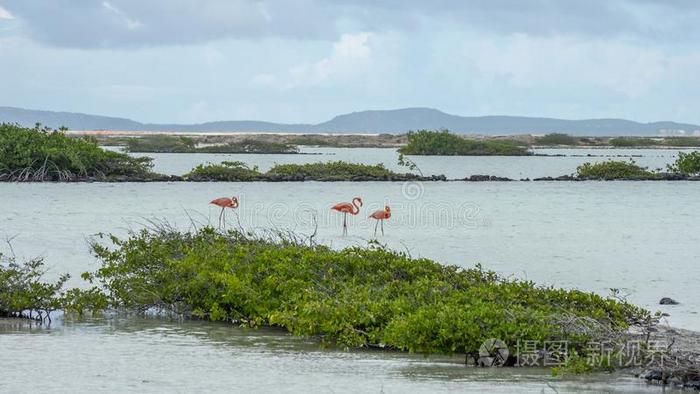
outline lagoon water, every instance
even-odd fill
[[[549,156],[514,156],[508,157],[480,156],[410,156],[424,175],[444,174],[449,178],[461,178],[476,174],[501,176],[515,179],[565,175],[574,173],[579,165],[586,162],[598,162],[608,160],[634,160],[640,165],[649,167],[650,169],[665,168],[667,163],[672,163],[677,155],[678,150],[646,149],[536,149],[536,154]],[[265,171],[275,164],[293,163],[322,162],[339,160],[356,163],[371,164],[383,163],[387,168],[400,172],[406,172],[406,168],[397,164],[398,153],[392,148],[365,148],[361,149],[301,147],[301,155],[279,154],[252,155],[248,154],[134,154],[138,156],[149,156],[155,158],[155,171],[162,173],[180,175],[189,171],[198,164],[209,162],[216,163],[223,161],[241,161]]]
[[[309,235],[318,225],[318,241],[337,247],[364,245],[372,237],[374,226],[366,214],[388,202],[394,215],[379,241],[413,255],[467,267],[478,263],[499,273],[540,283],[608,294],[610,288],[618,288],[635,304],[669,313],[669,325],[700,331],[700,288],[700,212],[697,208],[700,182],[527,182],[307,183],[248,183],[0,184],[0,238],[14,237],[11,245],[19,257],[45,256],[51,277],[67,272],[73,275],[70,285],[82,286],[79,273],[98,267],[88,248],[88,239],[99,231],[123,235],[159,220],[184,228],[216,222],[218,210],[206,203],[214,197],[237,195],[242,203],[235,216],[229,213],[228,224],[261,232],[274,227]],[[316,344],[272,330],[247,331],[220,324],[173,322],[160,320],[105,319],[88,322],[60,322],[47,329],[0,321],[0,392],[23,390],[67,391],[71,388],[108,391],[230,391],[248,389],[268,391],[324,391],[429,392],[488,388],[497,384],[500,391],[550,391],[547,382],[561,391],[659,390],[619,376],[592,376],[582,380],[550,380],[542,370],[473,370],[452,359],[433,359],[383,352],[349,352],[319,349]],[[425,174],[442,173],[452,177],[485,174],[522,178],[572,173],[581,162],[606,159],[605,157],[565,157],[413,158]],[[395,166],[395,152],[384,149],[316,149],[310,150],[324,155],[155,155],[156,171],[179,174],[204,161],[243,160],[265,169],[275,162],[342,160]],[[638,156],[636,162],[655,168],[672,162],[676,152],[661,150],[555,150],[548,153]],[[350,237],[341,237],[341,217],[328,209],[331,204],[358,196],[364,197],[363,214],[350,220]],[[682,302],[678,306],[660,306],[657,301],[666,295]]]

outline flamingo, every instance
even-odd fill
[[[225,208],[229,208],[234,209],[238,207],[238,201],[237,197],[222,197],[213,200],[209,203],[221,207],[221,212],[219,216],[219,228],[221,228],[222,222],[223,217],[223,223],[225,227]]]
[[[363,204],[361,197],[354,197],[351,203],[343,202],[345,203],[339,203],[330,208],[333,210],[335,210],[344,214],[343,221],[343,235],[347,235],[347,214],[356,215],[359,213],[359,209]]]
[[[384,235],[383,226],[383,222],[391,217],[391,210],[389,206],[385,204],[385,208],[382,210],[378,210],[372,213],[369,217],[369,218],[373,218],[377,220],[377,223],[375,224],[374,235],[376,238],[377,227],[381,222],[381,229],[382,235]]]

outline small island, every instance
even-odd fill
[[[376,245],[335,250],[305,237],[258,238],[241,231],[220,232],[208,226],[194,232],[182,232],[164,228],[139,231],[125,240],[107,234],[92,242],[92,251],[102,264],[97,270],[80,276],[90,284],[82,288],[64,289],[66,275],[53,284],[41,281],[43,260],[24,263],[0,260],[0,315],[42,319],[61,308],[69,316],[114,311],[223,322],[250,327],[278,327],[298,336],[313,338],[324,344],[344,348],[372,348],[428,354],[462,355],[469,364],[494,365],[493,355],[485,354],[481,344],[491,338],[498,338],[512,347],[523,341],[559,341],[568,343],[569,362],[559,369],[580,373],[593,370],[594,366],[586,362],[590,342],[606,340],[614,348],[653,332],[660,316],[622,300],[581,291],[539,286],[531,282],[504,277],[478,266],[470,268],[446,265],[424,258],[414,258]],[[513,365],[522,361],[511,353],[495,365]],[[612,356],[601,369],[621,368]]]
[[[381,164],[372,165],[349,163],[341,161],[300,164],[277,164],[265,173],[260,172],[257,167],[250,167],[245,163],[238,161],[232,162],[228,161],[217,164],[199,165],[183,176],[183,180],[194,181],[227,181],[231,182],[252,181],[286,182],[293,181],[405,181],[409,180],[434,181],[447,181],[445,175],[427,176],[421,176],[410,173],[397,173],[388,169]]]
[[[153,136],[144,136],[137,138],[130,138],[126,140],[126,151],[134,153],[215,153],[238,154],[299,154],[299,149],[294,145],[286,143],[268,141],[252,139],[245,139],[241,141],[231,141],[221,144],[212,144],[199,146],[194,138],[183,136],[151,135]]]
[[[447,130],[421,130],[417,131],[412,131],[407,134],[408,143],[397,151],[404,155],[425,155],[448,156],[527,156],[533,154],[524,146],[519,145],[516,141],[507,139],[501,140],[495,139],[481,140],[467,139],[452,133]]]

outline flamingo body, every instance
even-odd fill
[[[378,210],[372,213],[369,217],[377,220],[377,223],[375,225],[374,235],[376,236],[377,227],[381,222],[381,229],[382,235],[384,235],[383,226],[383,222],[391,217],[391,210],[389,206],[385,206],[384,210]]]
[[[237,197],[222,197],[213,200],[209,203],[221,207],[221,211],[219,217],[219,228],[221,228],[222,222],[222,218],[225,227],[225,209],[227,208],[234,209],[238,207],[238,201]]]
[[[236,197],[228,198],[230,197],[223,197],[212,200],[210,203],[218,206],[222,208],[237,208],[238,206],[238,201]]]
[[[331,209],[339,212],[343,213],[343,235],[347,234],[347,214],[356,215],[359,213],[359,209],[363,204],[361,197],[356,197],[352,199],[352,203],[342,202],[344,203],[339,203],[331,207]]]

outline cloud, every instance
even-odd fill
[[[648,0],[590,0],[586,1],[514,0],[433,1],[415,0],[349,0],[345,1],[321,0],[148,0],[77,1],[73,0],[25,0],[12,2],[0,0],[10,14],[23,21],[23,35],[47,44],[67,47],[102,48],[197,44],[225,39],[280,38],[334,41],[349,30],[377,33],[400,31],[408,35],[422,34],[436,25],[451,29],[489,32],[502,35],[523,34],[537,36],[573,35],[606,38],[622,37],[644,41],[680,42],[692,44],[700,40],[700,30],[695,27],[700,15],[700,2],[693,0],[670,0],[661,2]]]
[[[13,15],[8,11],[1,6],[0,7],[0,20],[3,19],[7,20],[12,19],[14,19]]]
[[[136,0],[83,1],[67,0],[22,0],[7,6],[11,13],[23,22],[22,35],[51,46],[86,48],[119,48],[197,44],[232,38],[262,38],[266,37],[309,38],[333,37],[334,33],[333,18],[325,15],[323,10],[314,8],[313,0],[302,0],[295,2],[276,0],[249,1],[245,0],[152,0],[146,1]]]
[[[134,30],[139,28],[143,26],[143,24],[137,20],[131,18],[127,15],[121,10],[114,6],[108,1],[102,1],[102,7],[110,13],[114,15],[122,21],[128,30]]]
[[[343,34],[338,41],[334,44],[330,55],[316,62],[309,64],[302,64],[292,67],[289,71],[290,82],[287,85],[288,88],[319,85],[335,79],[351,77],[362,73],[371,65],[373,52],[370,41],[373,37],[372,33],[364,32],[354,34]]]

